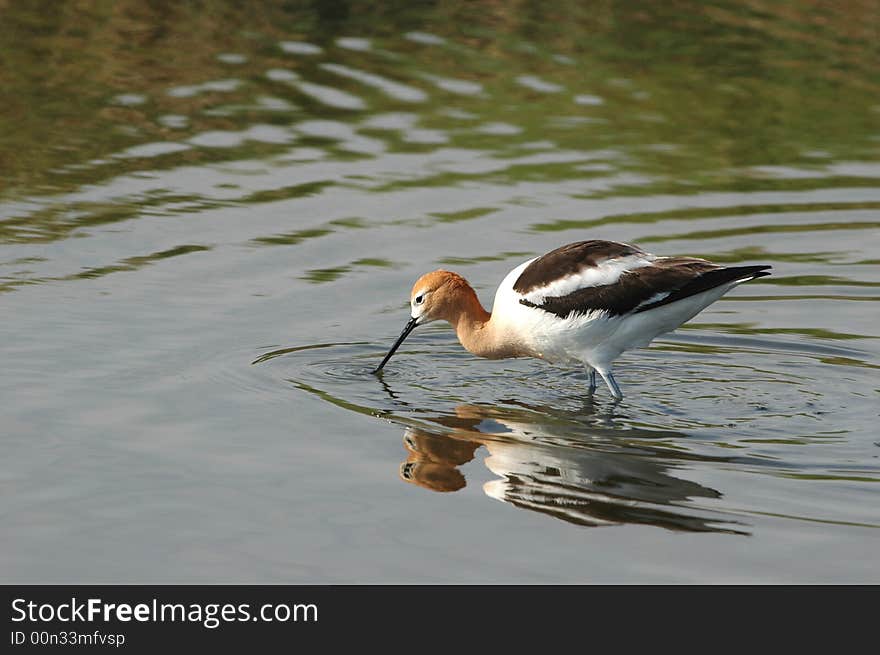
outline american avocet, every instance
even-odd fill
[[[675,329],[739,284],[769,274],[767,265],[724,267],[702,259],[687,257],[659,257],[632,245],[612,241],[590,240],[569,244],[525,262],[510,271],[496,291],[492,314],[483,308],[470,284],[457,273],[437,269],[418,278],[411,292],[411,318],[374,373],[380,371],[414,328],[442,318],[453,326],[462,345],[473,354],[488,358],[534,357],[556,363],[585,365],[590,374],[589,393],[595,391],[597,370],[617,401],[623,397],[612,373],[612,362],[624,351],[648,345],[656,336]]]

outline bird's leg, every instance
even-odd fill
[[[588,394],[591,395],[594,393],[597,387],[596,376],[596,370],[590,367],[587,367],[589,374],[589,379]]]
[[[623,395],[610,370],[606,371],[599,368],[599,373],[605,382],[615,400],[619,401],[623,399]]]

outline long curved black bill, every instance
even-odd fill
[[[412,317],[406,325],[398,338],[377,368],[373,371],[373,375],[379,373],[410,333],[417,325],[417,319]]]

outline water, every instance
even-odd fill
[[[38,2],[6,9],[0,25],[0,361],[0,466],[3,580],[10,582],[873,582],[880,580],[880,438],[878,434],[880,191],[880,17],[872,2],[828,14],[806,2],[754,2],[743,4],[673,2],[654,8],[574,3],[373,8],[370,3],[324,2],[275,8],[126,2],[49,11]],[[443,266],[465,274],[487,305],[506,271],[527,258],[584,237],[628,240],[659,254],[689,254],[731,263],[772,263],[774,276],[743,285],[678,331],[618,360],[617,375],[627,398],[615,406],[603,387],[590,400],[583,373],[525,360],[479,361],[461,349],[448,326],[417,329],[379,378],[369,374],[404,326],[409,286],[423,272]]]

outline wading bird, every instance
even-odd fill
[[[590,376],[589,393],[595,391],[597,371],[617,401],[623,396],[612,372],[612,363],[622,352],[647,345],[656,337],[680,326],[737,285],[769,274],[767,265],[725,267],[696,257],[658,257],[630,244],[601,240],[589,240],[568,244],[524,263],[511,270],[497,289],[491,314],[484,309],[471,285],[457,273],[441,270],[430,272],[417,279],[411,293],[411,318],[374,373],[379,373],[414,328],[436,320],[446,320],[455,328],[459,341],[470,353],[487,358],[536,357],[553,363],[585,365]]]

